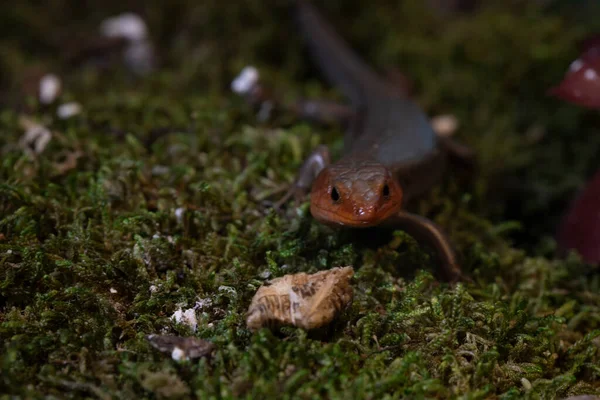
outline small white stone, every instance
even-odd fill
[[[446,114],[448,115],[440,115],[435,117],[431,119],[431,123],[434,131],[441,137],[449,137],[453,135],[458,128],[459,124],[458,119],[453,115]]]
[[[271,276],[272,275],[270,271],[269,270],[265,270],[259,274],[259,277],[262,279],[269,279]]]
[[[178,222],[178,223],[182,223],[184,212],[185,214],[185,208],[181,207],[179,208],[177,208],[174,213],[175,213],[175,216]]]
[[[100,30],[103,35],[108,37],[125,38],[128,42],[128,46],[124,49],[123,56],[124,62],[130,70],[137,74],[143,75],[153,71],[155,64],[155,55],[154,48],[148,37],[148,31],[146,23],[138,14],[128,12],[106,19],[100,24]]]
[[[46,74],[40,79],[39,86],[39,99],[41,103],[45,104],[49,104],[53,102],[57,97],[60,91],[61,87],[61,81],[59,77],[53,74]]]
[[[173,348],[171,356],[174,361],[181,361],[187,359],[187,357],[185,353],[185,351],[178,347],[175,347]]]
[[[157,292],[158,291],[158,287],[155,285],[151,285],[149,289],[150,293],[152,294]]]
[[[116,289],[112,288],[109,289],[111,290],[109,290],[111,294],[115,294],[118,293]]]
[[[160,237],[162,236],[158,233],[155,233],[152,238],[155,240],[162,238]]]
[[[584,78],[591,81],[595,81],[598,77],[597,73],[593,69],[589,68],[584,72]]]
[[[47,129],[43,128],[35,143],[34,149],[37,154],[38,154],[42,153],[50,141],[52,136],[51,132]]]
[[[232,90],[236,93],[241,94],[245,94],[249,92],[256,84],[258,82],[259,76],[258,70],[252,66],[246,66],[241,72],[233,81],[231,85]]]
[[[20,140],[20,144],[23,149],[27,151],[31,151],[32,146],[34,153],[38,154],[42,153],[50,141],[52,137],[51,132],[45,127],[41,125],[35,123],[30,125],[27,129],[25,133]]]
[[[197,327],[197,322],[195,310],[192,307],[184,312],[184,317],[186,321],[186,324],[191,327],[194,332],[196,331]]]
[[[208,298],[203,298],[205,299],[199,299],[196,303],[194,308],[198,310],[199,310],[213,306],[212,305],[212,299]]]
[[[105,19],[100,26],[100,30],[103,35],[109,37],[123,37],[131,41],[138,41],[146,39],[148,32],[145,21],[140,16],[134,13],[127,12]]]
[[[67,103],[60,105],[57,109],[57,116],[61,119],[68,119],[76,115],[80,114],[80,113],[82,109],[80,104],[75,102],[69,102],[71,103]]]
[[[183,318],[183,313],[182,309],[177,309],[173,314],[171,318],[172,319],[177,323],[181,323]]]
[[[188,326],[195,332],[197,328],[197,321],[195,311],[193,307],[184,311],[181,309],[177,310],[171,317],[176,323],[180,323],[184,324]]]
[[[12,250],[10,249],[6,251],[6,254],[10,254],[8,255],[12,254]]]

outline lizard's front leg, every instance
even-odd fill
[[[274,204],[274,208],[279,208],[293,196],[296,202],[300,202],[310,191],[313,182],[321,171],[330,164],[330,155],[328,147],[324,145],[320,145],[313,151],[305,161],[298,172],[296,179],[287,192],[278,202]]]

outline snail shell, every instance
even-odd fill
[[[265,326],[270,327],[282,325],[291,325],[308,330],[318,328],[331,322],[339,312],[343,310],[352,301],[353,291],[349,283],[354,272],[352,267],[339,267],[325,271],[321,271],[311,275],[304,273],[289,275],[274,279],[261,286],[253,298],[248,311],[246,321],[248,329],[255,331]]]

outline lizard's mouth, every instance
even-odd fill
[[[342,210],[333,210],[329,207],[325,208],[320,206],[316,203],[311,203],[311,213],[313,217],[322,223],[333,226],[340,226],[362,228],[366,228],[376,226],[400,210],[402,204],[391,204],[385,208],[381,208],[375,211],[360,213],[359,214],[346,212]]]

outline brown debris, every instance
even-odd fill
[[[174,361],[191,360],[209,356],[215,348],[214,344],[205,340],[193,337],[184,337],[169,335],[160,335],[152,334],[145,337],[153,347],[164,353],[170,354]]]
[[[82,151],[77,150],[70,152],[65,152],[63,155],[64,157],[62,162],[54,163],[54,167],[55,171],[54,174],[59,176],[63,175],[77,167],[77,162],[83,155]]]
[[[274,279],[260,287],[253,298],[247,314],[246,324],[249,329],[255,331],[266,326],[292,325],[308,330],[321,327],[331,322],[339,312],[343,310],[352,301],[353,291],[349,283],[354,272],[352,267],[340,267],[310,275],[303,273],[288,275]]]
[[[52,134],[49,129],[24,115],[19,118],[20,127],[26,131],[19,141],[19,145],[24,151],[32,156],[34,156],[42,153],[52,138]]]

